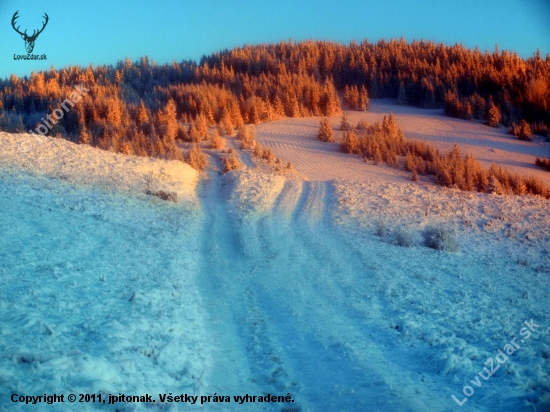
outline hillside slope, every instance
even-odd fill
[[[467,121],[444,116],[441,109],[430,110],[397,105],[394,99],[372,99],[368,112],[347,111],[349,123],[355,126],[362,119],[371,124],[382,121],[383,116],[393,112],[400,127],[408,139],[416,139],[433,143],[439,150],[450,151],[456,142],[463,154],[470,153],[487,169],[493,163],[523,175],[535,175],[548,184],[550,180],[550,173],[534,165],[536,157],[550,157],[550,144],[539,137],[535,143],[521,141],[506,132],[505,128],[501,127],[497,129],[486,126],[478,122]],[[282,158],[293,163],[297,170],[313,180],[352,179],[393,182],[406,180],[409,174],[392,169],[366,164],[358,157],[346,155],[338,150],[342,139],[342,132],[336,132],[336,143],[323,143],[316,138],[319,128],[320,118],[298,118],[266,123],[256,126],[257,140],[263,145],[270,147]],[[341,116],[331,117],[332,128],[339,131]]]
[[[465,384],[474,389],[463,408],[478,411],[549,411],[550,304],[546,298],[549,294],[550,206],[544,199],[471,194],[406,183],[366,181],[303,181],[248,169],[221,175],[213,158],[210,170],[198,183],[192,174],[165,177],[168,188],[185,183],[191,190],[174,203],[143,195],[140,173],[125,173],[127,185],[107,191],[81,181],[80,168],[62,181],[47,170],[2,163],[0,175],[0,256],[2,260],[0,298],[0,407],[12,410],[25,410],[24,405],[10,402],[11,394],[67,393],[154,394],[156,403],[116,405],[78,404],[81,410],[192,410],[355,411],[359,410],[450,411],[458,408],[451,395],[462,401]],[[160,404],[159,394],[211,395],[290,395],[294,402],[190,405]],[[489,357],[493,357],[532,319],[538,326],[491,378],[475,386],[471,382]],[[459,250],[455,254],[423,247],[421,233],[431,225],[443,225],[457,232]],[[61,149],[66,163],[74,161],[66,147],[42,146],[46,158]],[[410,233],[413,247],[397,246],[396,239],[400,230]],[[107,152],[95,151],[100,165],[109,161]],[[58,410],[72,410],[70,404],[60,404]],[[382,221],[385,233],[374,235]],[[38,405],[37,410],[52,410],[50,405]],[[150,160],[154,169],[166,163]]]

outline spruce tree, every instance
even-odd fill
[[[439,184],[446,187],[452,187],[453,183],[451,174],[446,166],[442,166],[438,172],[437,175],[437,180],[438,184]]]
[[[78,142],[80,144],[89,144],[91,143],[91,139],[89,134],[86,128],[84,126],[80,132]]]
[[[135,155],[132,144],[128,141],[127,142],[126,140],[122,142],[120,146],[120,153],[127,155]]]
[[[512,175],[512,182],[514,193],[517,195],[523,195],[527,193],[527,187],[523,178],[517,174]]]
[[[164,109],[160,112],[159,116],[159,120],[161,128],[162,133],[166,141],[171,141],[176,139],[177,133],[178,125],[176,117],[177,111],[175,103],[173,99],[170,99]]]
[[[492,127],[498,127],[499,123],[501,119],[501,115],[500,111],[496,105],[494,104],[492,100],[491,100],[487,109],[487,111],[485,119],[486,124]]]
[[[219,132],[218,129],[214,128],[211,134],[210,139],[210,148],[212,149],[219,150],[223,148],[224,146],[224,141],[221,137]]]
[[[206,155],[198,145],[193,145],[193,146],[188,153],[185,160],[186,160],[188,164],[196,170],[200,171],[204,170],[208,163]]]
[[[463,107],[463,118],[466,120],[472,120],[473,118],[473,113],[471,104],[468,101]]]
[[[379,145],[377,143],[374,149],[373,158],[373,160],[375,165],[379,165],[378,164],[383,162],[383,160]]]
[[[25,126],[21,115],[19,115],[17,119],[17,122],[15,128],[15,132],[18,133],[24,133],[25,131]],[[52,135],[56,135],[53,133],[52,133]],[[53,128],[52,131],[53,132]]]
[[[274,115],[274,119],[277,119],[285,116],[284,106],[278,94],[277,94],[275,98],[273,103]]]
[[[166,154],[166,149],[161,138],[157,138],[155,147],[156,157],[160,158],[164,158]]]
[[[260,122],[260,116],[257,105],[255,104],[250,108],[249,117],[249,122],[255,124],[259,124]],[[296,109],[294,108],[292,113],[292,117],[297,117],[299,116],[295,115],[295,111]],[[295,101],[296,106],[297,105],[297,101]]]
[[[244,149],[253,149],[256,145],[255,137],[255,133],[253,128],[250,128],[245,125],[240,128],[237,136],[241,141],[241,148]]]
[[[368,96],[368,92],[365,86],[363,85],[362,85],[360,90],[359,99],[358,110],[364,111],[368,110],[369,105],[370,101]]]
[[[478,173],[477,180],[477,188],[478,192],[484,193],[487,192],[487,189],[489,185],[489,175],[487,171],[488,170],[482,170]]]
[[[207,119],[204,115],[200,114],[195,118],[195,120],[193,124],[195,126],[196,132],[196,140],[198,142],[202,141],[207,135],[208,128]],[[192,141],[195,141],[195,140],[192,139]]]
[[[532,140],[531,131],[530,125],[524,120],[522,120],[519,125],[518,138],[521,140],[527,141],[531,141]]]
[[[505,194],[505,191],[501,183],[497,177],[493,174],[489,177],[489,183],[487,189],[486,188],[487,193],[499,195],[501,195]]]
[[[350,88],[349,96],[349,100],[348,104],[351,109],[353,109],[358,110],[359,98],[359,93],[358,89],[356,85],[355,85]]]
[[[221,120],[220,121],[220,125],[225,133],[226,134],[230,136],[233,135],[234,131],[234,125],[231,119],[231,117],[229,111],[225,108],[224,108]]]
[[[348,121],[347,114],[344,112],[342,116],[342,119],[340,125],[340,130],[346,131],[351,129],[351,126],[349,122]]]
[[[320,127],[318,135],[318,137],[321,141],[328,142],[333,142],[335,141],[334,136],[334,134],[328,118],[327,117],[323,117],[320,123]]]
[[[324,109],[324,115],[329,117],[340,113],[340,106],[338,96],[335,89],[331,79],[327,79],[323,86],[323,97],[324,105],[323,103]]]
[[[289,109],[288,111],[289,117],[294,117],[292,118],[300,117],[300,106],[298,100],[295,96],[293,96],[290,101],[289,105]]]
[[[397,99],[397,104],[402,105],[407,105],[407,95],[404,83],[402,82],[401,81],[399,88]]]
[[[479,120],[483,120],[485,117],[486,109],[487,105],[485,99],[480,96],[479,94],[475,94],[475,96],[474,118],[475,118]]]
[[[346,85],[344,90],[343,101],[344,99],[344,104],[348,106],[350,105],[350,89],[349,85]]]
[[[405,170],[406,170],[411,172],[416,170],[416,159],[411,152],[407,152],[407,154],[405,160]]]
[[[190,141],[194,143],[198,143],[201,142],[202,138],[200,133],[195,123],[192,123],[189,128],[187,135],[188,135]]]
[[[344,132],[343,141],[341,148],[344,153],[355,154],[360,154],[361,152],[360,144],[359,140],[357,136],[353,130],[348,131]]]
[[[137,112],[136,121],[137,126],[141,126],[149,122],[149,118],[148,114],[147,109],[144,104],[143,100],[140,100],[140,105]]]

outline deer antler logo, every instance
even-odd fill
[[[30,37],[27,33],[27,29],[25,32],[21,32],[19,29],[20,26],[16,27],[15,25],[18,17],[18,11],[16,11],[12,18],[12,26],[17,33],[19,33],[25,42],[25,46],[28,53],[32,53],[34,48],[35,42],[39,34],[43,31],[47,24],[49,20],[49,18],[47,14],[44,15],[45,20],[43,26],[40,30],[34,30],[32,35]]]

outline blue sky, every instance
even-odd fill
[[[500,49],[512,50],[527,58],[539,47],[543,56],[550,52],[550,0],[391,0],[336,1],[320,0],[312,1],[296,0],[292,1],[204,0],[190,2],[186,0],[119,0],[71,1],[3,0],[0,4],[0,77],[7,77],[12,73],[23,75],[39,70],[64,67],[69,65],[112,64],[127,57],[134,61],[145,54],[160,63],[190,59],[198,60],[202,55],[241,45],[284,40],[324,39],[342,42],[385,39],[404,37],[407,41],[424,39],[449,44],[461,43],[468,47],[493,50],[497,42]],[[48,61],[14,61],[13,54],[25,54],[24,42],[11,26],[11,17],[19,9],[19,25],[30,32],[41,27],[43,12],[49,13],[50,22],[36,42],[34,54],[47,54]]]

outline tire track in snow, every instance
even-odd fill
[[[303,228],[322,224],[324,204],[327,193],[327,185],[323,182],[304,182],[302,194],[296,205],[292,221],[289,227],[292,233],[287,232],[283,234],[275,229],[282,223],[278,219],[264,220],[258,228],[260,232],[272,234],[271,238],[264,237],[266,244],[261,248],[272,252],[282,243],[286,245],[279,257],[279,262],[288,262],[288,266],[282,269],[277,267],[279,263],[269,264],[267,260],[261,271],[274,281],[268,281],[260,288],[265,309],[273,319],[280,345],[286,349],[283,354],[287,362],[294,366],[299,378],[301,390],[308,399],[312,409],[327,408],[331,410],[355,410],[365,408],[367,403],[360,398],[366,394],[350,393],[350,381],[364,381],[365,370],[361,369],[349,355],[349,350],[340,342],[331,342],[318,323],[327,322],[325,310],[331,307],[321,301],[328,299],[324,295],[319,303],[313,296],[320,295],[316,284],[316,272],[322,270],[312,257],[323,257],[323,253],[312,256],[308,239],[296,232],[310,230]],[[277,205],[273,215],[278,216]]]
[[[243,229],[225,207],[229,197],[229,187],[221,188],[224,177],[218,178],[212,175],[203,196],[206,212],[202,251],[204,259],[202,272],[208,275],[201,286],[202,295],[208,295],[204,300],[207,305],[206,309],[210,317],[210,324],[206,328],[218,350],[214,355],[213,368],[208,375],[211,390],[207,394],[217,393],[224,395],[286,395],[290,392],[295,402],[291,404],[263,404],[255,403],[239,405],[239,410],[268,410],[292,412],[302,410],[294,389],[297,385],[291,382],[286,366],[282,362],[277,345],[273,343],[270,327],[271,320],[265,315],[258,300],[257,288],[254,279],[259,276],[256,269],[258,259],[250,258],[258,253],[256,249],[244,251]],[[223,405],[209,404],[209,408],[223,408]]]
[[[227,215],[224,205],[227,201],[227,190],[224,186],[224,180],[212,174],[203,183],[201,199],[205,210],[201,250],[202,263],[199,287],[203,300],[208,323],[205,328],[213,347],[213,355],[212,370],[206,371],[205,378],[208,390],[205,394],[236,395],[255,392],[259,390],[251,380],[248,368],[248,360],[241,341],[240,332],[236,323],[234,313],[242,311],[242,299],[233,299],[234,295],[239,292],[236,284],[235,261],[240,259],[240,249],[236,231]]]
[[[401,410],[405,411],[440,410],[443,393],[438,394],[426,384],[419,393],[419,386],[406,367],[391,357],[398,351],[390,351],[387,347],[399,346],[397,332],[380,321],[387,310],[385,301],[377,299],[376,293],[370,294],[361,283],[370,276],[366,259],[337,235],[331,221],[334,204],[334,190],[330,182],[287,181],[280,190],[270,210],[260,212],[250,211],[245,222],[224,207],[231,194],[229,185],[219,194],[213,185],[206,199],[213,217],[206,218],[203,253],[209,255],[204,272],[210,274],[211,282],[203,287],[204,293],[215,294],[208,309],[218,321],[216,345],[225,350],[216,355],[214,371],[210,375],[213,391],[224,387],[234,393],[286,395],[289,391],[295,401],[290,407],[301,411],[332,410],[346,411],[367,410]],[[286,410],[284,405],[270,405],[275,410]],[[231,373],[238,373],[237,380]]]
[[[353,410],[362,409],[372,404],[398,410],[425,410],[424,403],[410,398],[417,393],[410,393],[411,385],[401,393],[396,386],[396,380],[392,373],[398,374],[401,382],[413,384],[400,366],[387,361],[382,343],[373,341],[395,339],[390,330],[381,330],[361,317],[348,301],[349,281],[345,289],[339,284],[341,280],[340,272],[356,273],[363,263],[358,261],[334,242],[326,241],[334,235],[327,227],[333,197],[329,182],[303,182],[303,190],[287,232],[277,230],[281,225],[277,208],[286,202],[277,202],[272,218],[262,220],[258,227],[259,237],[264,243],[261,248],[271,255],[278,252],[278,261],[265,260],[261,270],[263,282],[259,289],[266,316],[271,317],[281,347],[285,348],[282,355],[296,373],[302,391],[315,411],[322,407],[341,410]],[[370,308],[375,309],[379,304],[375,300]],[[280,262],[286,262],[288,266],[281,269]],[[318,379],[319,373],[323,375],[323,382]]]

